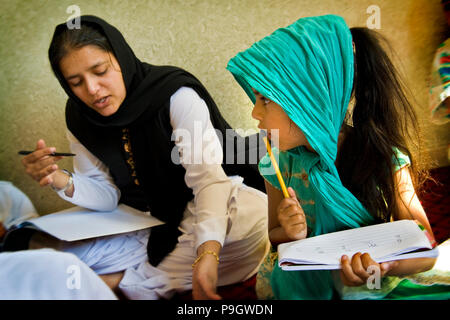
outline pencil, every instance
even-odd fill
[[[270,159],[275,170],[276,174],[277,177],[282,190],[283,194],[285,198],[290,198],[285,184],[283,179],[279,168],[274,156],[273,155],[271,147],[269,142],[268,141],[266,136],[264,136],[263,139],[266,145],[267,150],[270,157]]]

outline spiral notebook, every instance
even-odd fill
[[[397,221],[341,231],[281,244],[278,247],[279,266],[283,270],[289,271],[304,270],[324,270],[341,269],[340,260],[342,255],[353,256],[356,252],[367,253],[378,263],[395,260],[426,257],[438,257],[438,251],[437,244],[423,226],[412,220],[400,220]]]

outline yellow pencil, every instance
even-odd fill
[[[266,136],[264,136],[263,139],[266,145],[267,150],[271,160],[273,166],[275,170],[276,174],[277,177],[282,190],[283,194],[285,198],[290,198],[285,184],[281,174],[280,170],[276,161],[273,155],[271,147],[269,142],[268,141]]]

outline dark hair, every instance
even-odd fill
[[[420,141],[417,117],[411,104],[406,97],[405,88],[395,68],[383,47],[381,43],[388,44],[387,40],[375,31],[365,28],[350,28],[355,46],[355,72],[353,94],[356,102],[352,115],[353,127],[344,124],[343,130],[345,137],[339,150],[336,164],[343,185],[350,190],[379,222],[388,222],[399,207],[397,202],[398,188],[394,177],[395,173],[393,168],[395,156],[394,147],[410,157],[411,163],[409,168],[415,188],[418,188],[419,173],[415,159],[409,148],[408,144],[415,141],[417,147]]]
[[[63,30],[55,34],[49,48],[49,58],[53,71],[59,70],[59,64],[62,58],[72,50],[81,48],[88,45],[93,45],[107,52],[113,52],[110,44],[108,40],[102,32],[95,25],[87,23],[83,23],[79,29],[75,29],[63,28]]]

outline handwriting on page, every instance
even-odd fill
[[[370,254],[371,258],[376,261],[387,261],[399,259],[406,254],[415,255],[418,249],[432,249],[432,245],[423,231],[413,220],[402,220],[387,223],[363,227],[330,233],[288,243],[278,245],[279,261],[280,264],[287,263],[292,263],[299,266],[291,270],[328,269],[335,269],[339,268],[340,260],[343,255],[350,257],[358,252]]]
[[[417,233],[415,229],[413,233],[411,228],[417,228],[417,226],[406,226],[398,225],[390,230],[385,228],[382,231],[375,228],[370,229],[365,232],[359,232],[355,229],[346,231],[355,231],[357,232],[347,232],[343,234],[339,232],[327,235],[326,242],[324,237],[317,237],[304,240],[303,244],[295,248],[296,252],[304,257],[311,256],[327,256],[337,258],[344,254],[351,255],[357,252],[366,252],[376,257],[381,257],[390,253],[393,249],[397,250],[401,250],[408,247],[412,243],[417,240]]]

